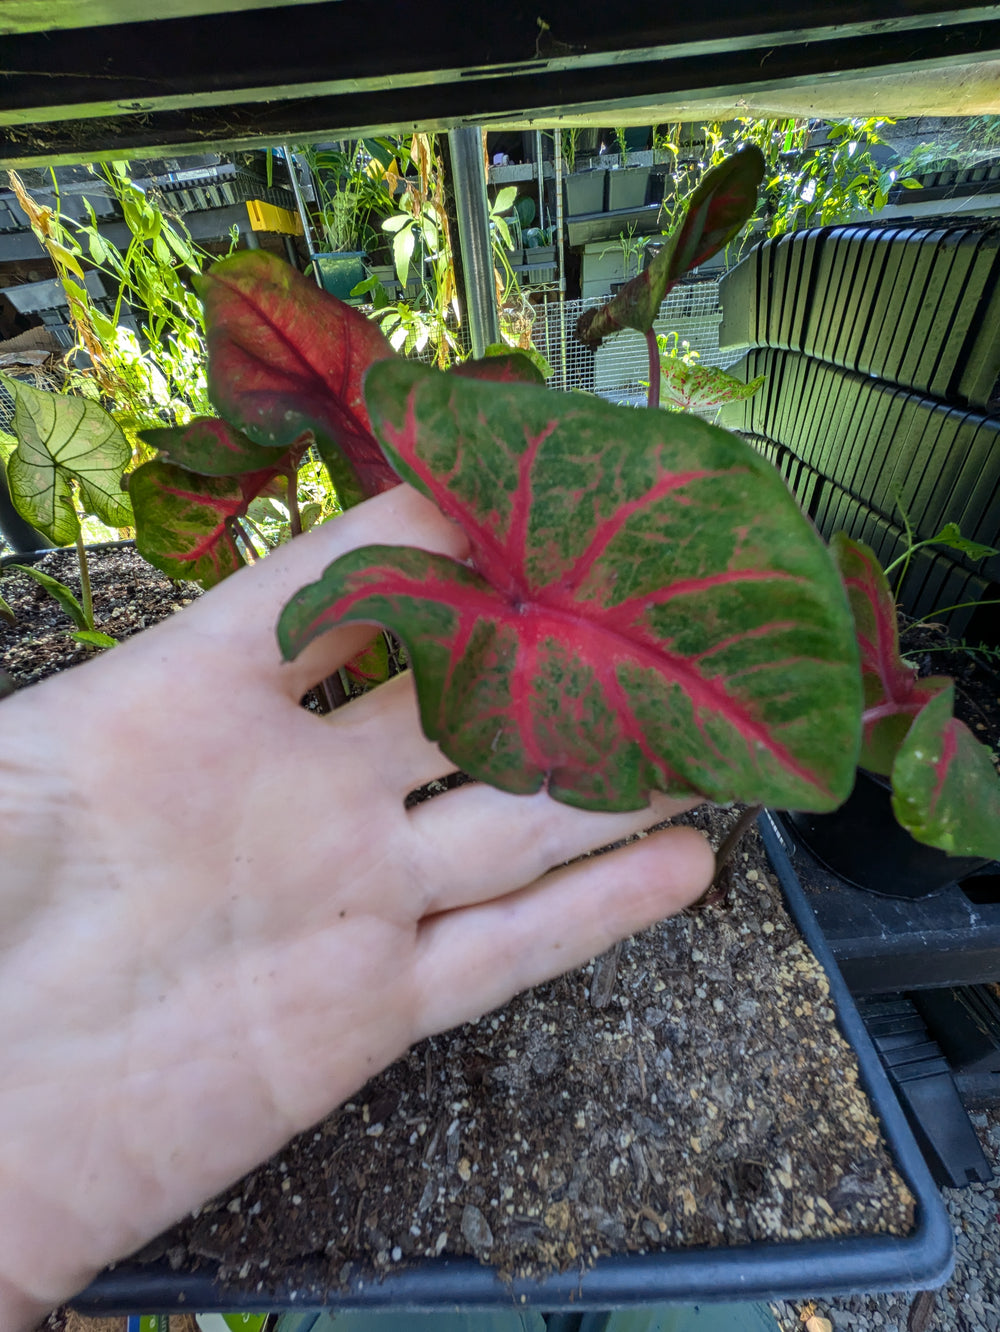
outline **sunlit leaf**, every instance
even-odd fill
[[[402,363],[384,363],[371,370],[366,385],[375,429],[398,471],[465,530],[472,551],[469,565],[406,547],[377,546],[347,554],[289,602],[279,621],[279,642],[287,658],[337,622],[379,622],[403,641],[414,669],[424,730],[460,768],[510,792],[531,792],[544,785],[559,800],[590,808],[636,808],[656,789],[819,809],[836,807],[852,788],[861,693],[850,611],[829,555],[774,468],[740,440],[691,416],[644,412],[522,384],[488,385]]]
[[[72,483],[78,483],[80,503],[85,511],[94,514],[110,527],[130,526],[133,520],[129,499],[120,486],[122,477],[131,460],[131,446],[114,420],[98,403],[86,398],[51,393],[0,374],[0,381],[15,400],[14,432],[19,442],[7,462],[8,481],[15,506],[20,514],[56,546],[74,543],[80,530],[73,500]]]
[[[213,404],[223,418],[258,445],[285,451],[311,430],[344,506],[397,484],[397,479],[373,437],[362,390],[363,377],[372,364],[393,354],[379,327],[348,305],[327,294],[285,262],[264,251],[244,251],[219,262],[197,282],[205,306],[209,359],[209,386]]]
[[[33,566],[16,564],[7,567],[21,573],[32,579],[54,598],[71,619],[78,629],[85,630],[89,628],[88,620],[82,605],[71,590],[63,583]]]

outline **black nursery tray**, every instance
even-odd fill
[[[430,1259],[378,1281],[355,1281],[348,1289],[331,1291],[321,1278],[300,1280],[295,1287],[258,1291],[255,1283],[220,1285],[206,1272],[173,1271],[165,1264],[122,1263],[104,1272],[71,1303],[86,1315],[135,1312],[267,1310],[315,1308],[430,1311],[511,1308],[602,1310],[620,1306],[779,1298],[807,1293],[814,1295],[933,1288],[946,1282],[954,1263],[953,1238],[946,1211],[845,983],[774,827],[766,814],[758,826],[791,915],[808,946],[826,973],[841,1032],[856,1053],[862,1082],[897,1167],[916,1199],[916,1227],[908,1237],[885,1235],[761,1243],[715,1248],[684,1249],[600,1259],[584,1272],[569,1271],[540,1281],[502,1281],[496,1271],[470,1258]]]

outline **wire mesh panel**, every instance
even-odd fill
[[[537,307],[533,330],[534,343],[555,371],[549,382],[561,388],[589,390],[613,402],[644,402],[649,373],[647,345],[644,336],[631,328],[620,331],[596,349],[585,347],[574,336],[577,319],[585,310],[604,303],[596,300],[551,301]],[[719,325],[721,321],[718,280],[682,283],[668,293],[654,326],[656,334],[676,335],[678,343],[687,342],[703,365],[726,368],[741,357],[741,350],[719,349]]]

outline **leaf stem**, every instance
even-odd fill
[[[296,468],[291,467],[286,474],[287,480],[287,507],[289,515],[290,529],[292,539],[302,534],[301,514],[298,502],[297,489],[298,473]]]
[[[1000,599],[991,599],[987,600],[971,601],[956,604],[942,608],[938,608],[922,617],[913,621],[914,624],[920,624],[925,623],[938,615],[942,615],[951,611],[965,608],[1000,604]]]
[[[748,806],[742,812],[734,825],[727,834],[716,853],[716,874],[714,883],[718,882],[720,874],[735,851],[738,844],[744,835],[756,820],[762,809],[762,805],[757,804]]]
[[[648,408],[658,409],[660,404],[660,385],[661,373],[659,348],[655,331],[651,328],[646,330],[645,335],[649,356],[649,375]]]
[[[94,623],[92,593],[88,561],[83,538],[82,530],[78,527],[76,537],[76,546],[78,557],[81,588],[82,602],[87,628],[93,631],[95,627]]]

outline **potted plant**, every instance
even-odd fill
[[[291,658],[333,623],[385,624],[402,640],[414,671],[424,730],[467,775],[516,793],[546,788],[554,799],[585,808],[639,809],[653,789],[821,809],[835,808],[850,791],[862,728],[863,694],[851,611],[837,567],[774,470],[743,442],[694,418],[633,410],[543,389],[528,358],[508,354],[443,373],[397,359],[375,325],[334,302],[281,262],[258,251],[223,261],[199,284],[208,317],[211,390],[219,416],[146,436],[161,456],[137,469],[130,484],[139,547],[167,573],[216,582],[246,560],[250,549],[243,521],[255,498],[282,481],[291,502],[296,468],[311,446],[325,459],[344,506],[406,480],[429,496],[469,534],[472,558],[462,564],[419,550],[379,545],[345,555],[289,600],[277,629],[281,651]],[[763,162],[751,151],[704,178],[684,223],[651,266],[580,329],[591,342],[627,325],[647,333],[652,402],[659,392],[658,351],[651,327],[664,293],[699,258],[725,244],[752,209]],[[747,1285],[742,1256],[729,1249],[721,1271],[709,1248],[666,1264],[606,1265],[586,1287],[598,1303]],[[901,1256],[929,1282],[947,1269],[946,1227],[915,1160],[904,1168],[921,1197],[920,1258],[904,1236],[886,1237],[877,1252],[850,1238],[822,1249],[836,1282],[848,1271],[887,1274]],[[375,1301],[491,1303],[508,1296],[488,1269],[442,1262],[429,1279],[419,1270],[374,1289]],[[799,1255],[765,1244],[753,1290],[805,1276]],[[429,1136],[461,1183],[481,1187],[446,1118]],[[490,1257],[486,1216],[472,1196],[460,1211],[462,1234],[473,1252]],[[392,1108],[366,1102],[343,1107],[361,1137],[376,1140]],[[205,1247],[244,1222],[243,1198],[234,1198],[203,1231]],[[533,1299],[569,1303],[585,1277],[575,1271],[534,1290]],[[569,1204],[557,1183],[542,1217],[527,1226],[556,1228]],[[642,1218],[661,1237],[672,1225],[648,1202]],[[528,1144],[520,1174],[544,1164]],[[421,1140],[420,1122],[404,1123],[412,1146]],[[402,1243],[388,1247],[386,1262],[402,1262]],[[890,1101],[879,1106],[886,1123],[899,1118]],[[816,981],[816,1005],[833,981]]]

